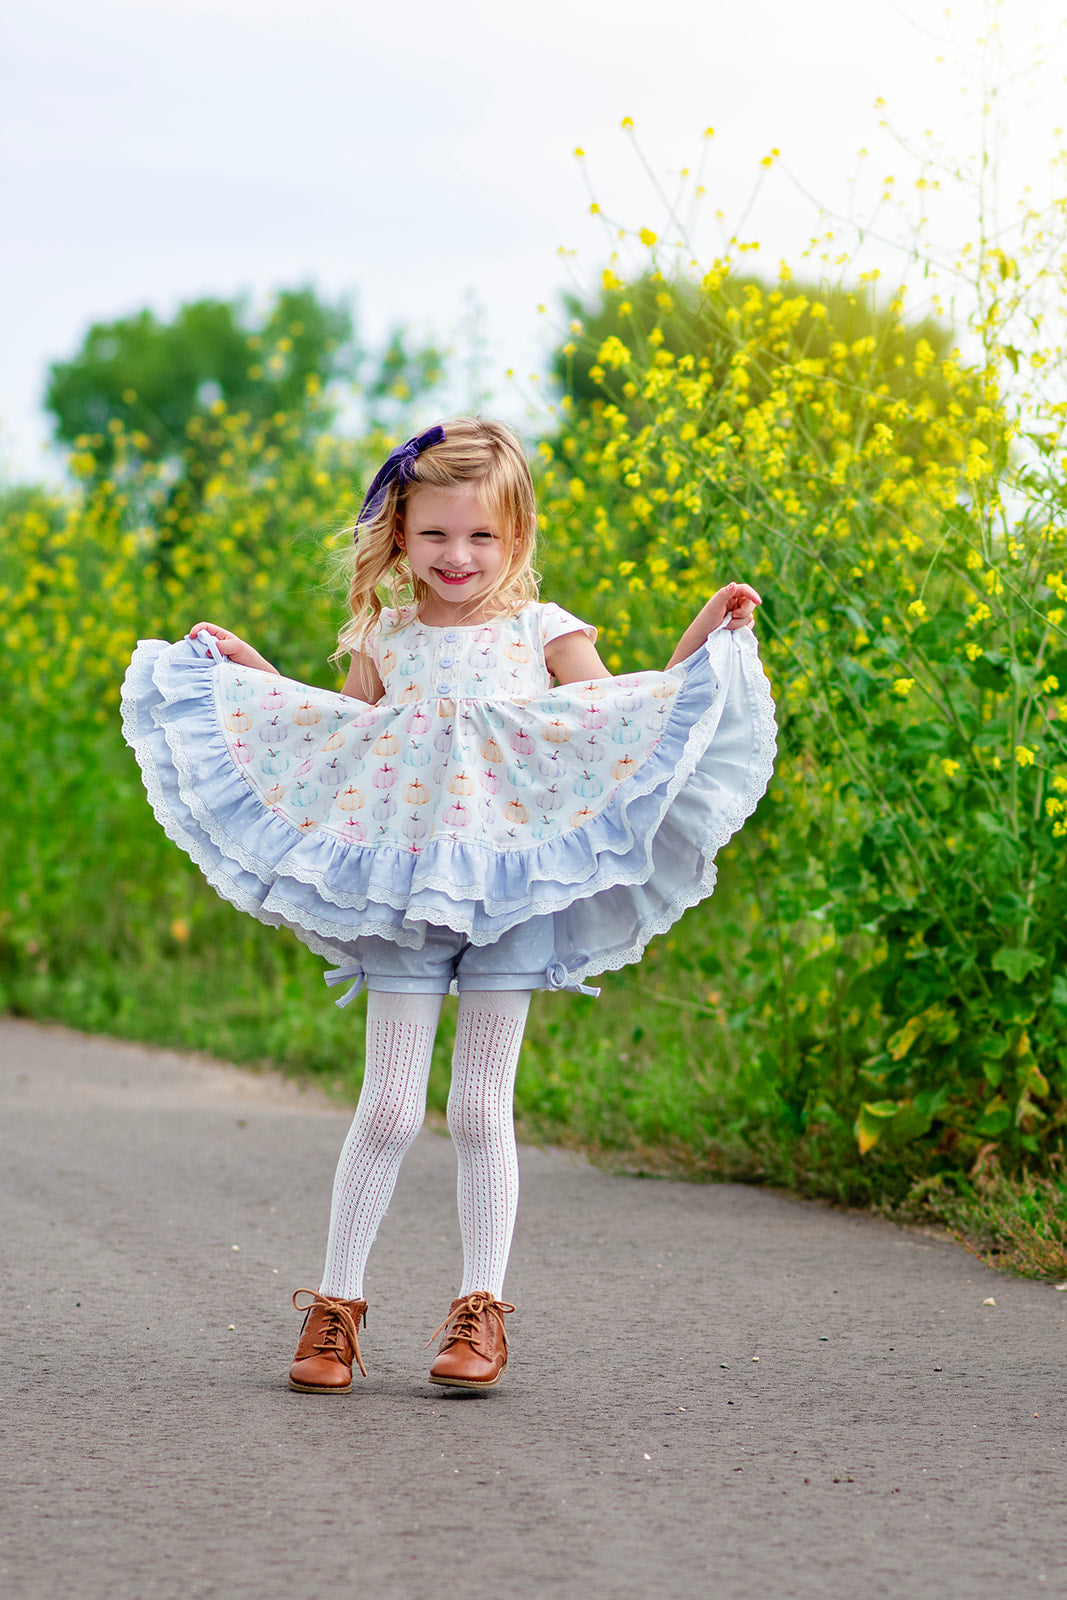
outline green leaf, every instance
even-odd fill
[[[861,1105],[854,1129],[860,1154],[865,1154],[876,1145],[902,1107],[902,1103],[893,1101],[882,1101],[878,1102],[866,1102]]]
[[[970,673],[971,682],[978,688],[1002,692],[1008,681],[1008,674],[999,663],[991,659],[990,653],[985,653],[975,662]]]
[[[899,1061],[905,1057],[924,1027],[922,1015],[911,1017],[905,1024],[886,1041],[891,1058],[895,1061]]]
[[[1009,666],[1009,673],[1012,681],[1021,687],[1029,687],[1037,680],[1038,672],[1036,668],[1013,658]]]
[[[952,1043],[958,1036],[960,1031],[959,1020],[956,1012],[942,1005],[936,1005],[929,1008],[923,1015],[924,1024],[933,1041],[940,1044]]]
[[[936,1090],[921,1092],[915,1096],[914,1105],[916,1110],[919,1114],[932,1120],[948,1101],[949,1091],[947,1085],[943,1085]]]
[[[1032,1020],[1036,1012],[1036,1004],[1028,993],[1006,991],[1002,994],[995,996],[989,1004],[989,1008],[995,1017],[1006,1023],[1025,1024]]]
[[[961,613],[945,610],[921,623],[913,632],[911,636],[914,643],[925,649],[954,638],[965,624],[966,619]]]
[[[945,724],[935,719],[923,723],[904,730],[897,735],[897,745],[908,753],[926,754],[944,749],[952,737],[952,730]]]
[[[1022,897],[1006,890],[997,895],[993,902],[991,909],[993,921],[998,924],[1015,924],[1025,920],[1030,911],[1030,906]]]
[[[986,1105],[982,1116],[973,1126],[973,1132],[984,1136],[996,1137],[1006,1131],[1012,1122],[1012,1110],[1002,1096],[998,1095]]]
[[[1014,982],[1021,982],[1025,977],[1039,969],[1043,964],[1042,958],[1034,952],[1023,947],[1003,947],[994,954],[991,963],[993,970],[1002,972]]]

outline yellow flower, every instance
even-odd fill
[[[584,148],[576,147],[574,151],[574,156],[579,159],[584,158],[585,154]]]
[[[658,235],[650,229],[644,227],[639,231],[639,236],[641,243],[650,248],[657,243]]]
[[[907,697],[914,686],[915,680],[912,678],[899,678],[892,683],[893,691],[903,698]]]
[[[185,919],[177,918],[171,922],[170,931],[172,936],[176,942],[183,943],[188,941],[190,933],[188,922]]]
[[[1062,800],[1056,797],[1050,797],[1046,799],[1045,806],[1046,812],[1048,816],[1053,817],[1060,813],[1064,812],[1067,808]]]
[[[1035,756],[1035,752],[1024,746],[1020,745],[1015,747],[1015,755],[1018,765],[1023,768],[1030,766],[1034,763]]]
[[[965,652],[969,660],[973,662],[979,658],[983,652],[980,645],[972,641],[965,645]]]
[[[922,599],[911,602],[907,609],[909,615],[920,619],[926,615],[926,607]]]
[[[632,357],[630,350],[614,335],[610,335],[602,344],[598,352],[598,362],[605,364],[616,370],[630,364]]]
[[[949,778],[953,777],[960,767],[960,762],[950,758],[943,758],[940,764],[944,775]]]
[[[1054,675],[1050,673],[1041,683],[1042,690],[1047,693],[1055,693],[1059,688],[1059,679]]]
[[[1061,794],[1067,792],[1067,777],[1060,775],[1056,775],[1052,780],[1052,787]]]
[[[626,117],[621,120],[620,126],[623,131],[631,131],[634,127],[633,119],[629,117]]]

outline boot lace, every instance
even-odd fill
[[[319,1339],[315,1346],[315,1354],[334,1355],[347,1363],[349,1346],[363,1377],[367,1375],[358,1340],[358,1321],[366,1322],[366,1308],[354,1316],[350,1304],[358,1306],[360,1302],[348,1302],[306,1289],[298,1289],[293,1296],[293,1304],[295,1308],[306,1312],[317,1306],[323,1310],[323,1321]],[[307,1302],[301,1303],[297,1300],[300,1295],[311,1296]]]
[[[485,1347],[481,1336],[490,1326],[488,1319],[495,1321],[506,1352],[508,1343],[503,1317],[516,1309],[514,1305],[500,1301],[490,1294],[478,1291],[464,1297],[427,1341],[426,1349],[443,1332],[442,1350],[457,1342],[467,1342],[477,1354],[488,1360],[492,1360],[493,1352]]]

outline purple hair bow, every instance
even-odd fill
[[[363,522],[372,518],[380,511],[390,484],[397,480],[402,484],[412,481],[414,463],[422,452],[446,439],[445,430],[441,425],[435,425],[426,431],[410,439],[400,446],[392,450],[372,481],[356,521],[356,529]]]

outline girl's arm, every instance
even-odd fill
[[[581,682],[613,676],[608,668],[603,664],[593,643],[584,631],[576,631],[561,635],[550,641],[544,648],[545,664],[558,686],[576,682]]]
[[[280,676],[276,668],[257,652],[253,647],[233,633],[217,625],[207,622],[199,622],[189,630],[188,638],[195,640],[201,631],[206,631],[214,637],[221,653],[236,664],[264,671],[273,675]]]
[[[353,653],[350,658],[350,668],[341,692],[368,704],[376,704],[384,695],[385,689],[374,662],[370,656],[362,653]]]
[[[683,634],[667,665],[669,669],[694,654],[729,614],[728,628],[732,630],[752,626],[755,607],[762,603],[759,594],[748,584],[731,582],[712,596]]]
[[[729,629],[752,627],[755,606],[762,602],[758,593],[745,583],[730,583],[713,595],[686,630],[667,665],[672,667],[696,652],[729,613]],[[608,677],[613,675],[602,662],[593,644],[584,632],[572,632],[553,639],[545,648],[546,666],[559,685]]]

